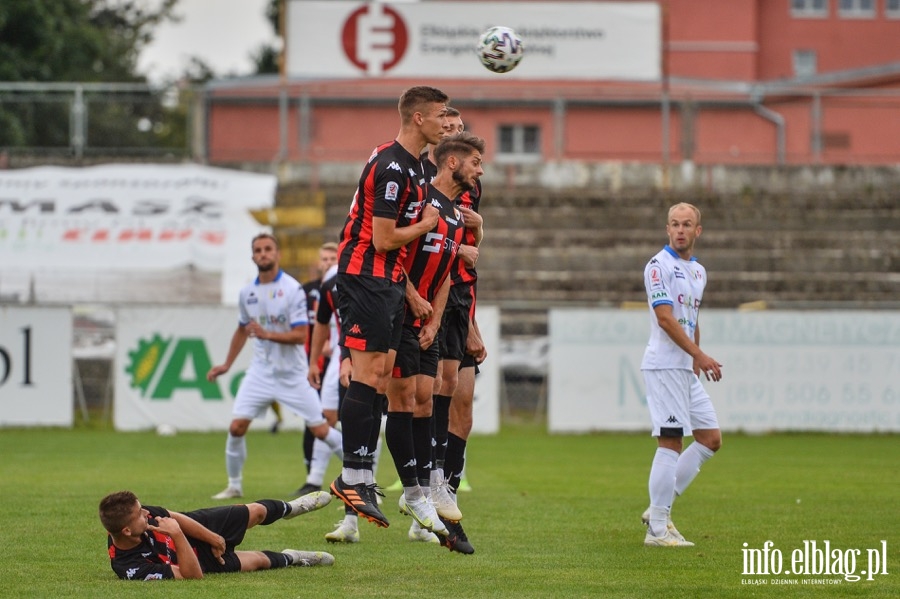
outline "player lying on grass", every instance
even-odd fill
[[[286,549],[282,551],[236,551],[247,530],[257,525],[269,525],[280,519],[288,519],[322,508],[330,502],[330,495],[325,492],[310,493],[289,502],[265,498],[253,503],[207,508],[185,513],[174,512],[158,506],[143,506],[132,491],[120,491],[104,496],[99,505],[99,517],[108,534],[108,550],[112,568],[119,578],[130,580],[185,579],[200,579],[207,573],[242,572],[294,566],[333,565],[334,557],[327,553]]]

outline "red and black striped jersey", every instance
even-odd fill
[[[354,275],[366,275],[398,282],[402,280],[401,262],[405,251],[402,247],[385,253],[376,252],[373,242],[373,217],[396,219],[398,227],[407,226],[421,205],[422,181],[421,165],[417,157],[413,156],[395,139],[378,147],[373,152],[364,168],[344,226],[341,232],[338,259],[339,272]]]
[[[430,231],[407,245],[407,253],[403,262],[409,278],[421,297],[431,302],[450,273],[465,232],[463,217],[453,202],[432,186],[426,184],[424,206],[430,204],[436,207],[441,214],[436,226]],[[413,318],[408,311],[408,318]],[[410,324],[420,324],[414,321]]]
[[[124,550],[117,547],[113,544],[112,536],[108,535],[108,550],[112,569],[119,578],[129,580],[173,579],[175,576],[171,566],[178,563],[174,542],[171,537],[160,532],[147,530],[142,536],[140,544],[130,549]],[[142,506],[150,512],[151,523],[155,524],[154,517],[170,517],[170,513],[163,508],[156,506]]]
[[[329,324],[333,314],[338,321],[338,330],[340,330],[340,316],[337,307],[337,276],[333,276],[323,282],[320,288],[320,300],[317,307],[316,322],[323,324]]]
[[[466,207],[478,212],[482,189],[481,181],[477,180],[475,189],[464,192],[455,199],[457,206]],[[453,284],[472,283],[477,279],[477,273],[474,267],[467,267],[462,260],[458,260],[452,271]],[[420,154],[420,161],[424,178],[427,183],[431,183],[437,174],[437,166],[429,159],[427,151]],[[475,245],[475,231],[466,228],[463,245]]]
[[[455,202],[457,206],[468,208],[478,213],[482,190],[482,185],[480,180],[478,180],[474,189],[465,192],[456,198]],[[468,283],[473,283],[477,278],[477,273],[475,268],[466,266],[462,260],[457,260],[452,275],[454,285]],[[473,229],[466,229],[463,244],[475,246],[475,233]]]
[[[318,305],[320,294],[321,279],[315,279],[302,284],[307,300],[308,319],[309,321],[307,338],[304,344],[307,357],[308,358],[310,354],[313,328],[315,323],[316,311]]]

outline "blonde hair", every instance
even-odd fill
[[[691,209],[694,213],[696,218],[696,225],[701,225],[701,212],[697,207],[692,204],[684,202],[681,202],[670,207],[669,211],[667,216],[668,220],[671,220],[672,214],[676,209],[681,208],[687,208]]]

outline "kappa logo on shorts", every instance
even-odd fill
[[[361,335],[362,333],[361,329],[358,324],[353,324],[355,325],[352,325],[349,331],[352,334]]]
[[[678,423],[678,421],[674,415],[670,415],[666,421],[666,423],[674,424]]]

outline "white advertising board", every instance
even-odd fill
[[[230,371],[215,382],[208,382],[205,377],[210,366],[224,362],[238,319],[238,310],[215,306],[184,308],[171,308],[147,306],[117,309],[115,376],[114,427],[120,431],[149,430],[163,423],[183,430],[200,431],[227,430],[235,397],[240,379],[252,356],[252,347],[247,343]],[[473,433],[496,433],[499,429],[499,369],[497,356],[493,356],[485,364],[476,380]],[[499,312],[496,307],[479,307],[478,318],[482,333],[489,348],[499,348]],[[290,429],[302,428],[303,420],[286,410],[282,410],[285,421],[282,427]],[[270,411],[253,424],[254,428],[271,426],[275,418]]]
[[[703,350],[723,364],[723,379],[716,383],[702,381],[714,402],[722,430],[754,432],[781,431],[900,432],[900,314],[890,312],[823,311],[807,312],[741,312],[709,310],[701,313],[701,337]],[[650,431],[640,364],[649,333],[649,311],[552,310],[550,314],[549,429],[555,432],[583,432],[603,430]]]
[[[190,265],[198,269],[222,273],[222,300],[234,304],[241,286],[255,274],[249,247],[251,236],[262,229],[247,210],[273,206],[277,179],[273,176],[193,165],[113,164],[81,168],[47,167],[0,171],[0,252],[4,257],[0,272],[21,271],[32,273],[110,271],[137,273],[174,269]]]
[[[479,373],[476,377],[475,393],[473,405],[473,424],[472,433],[481,434],[496,434],[500,429],[500,312],[498,307],[477,305],[476,319],[489,356],[479,367]]]
[[[0,306],[0,426],[73,426],[72,348],[72,317],[70,308],[51,308]]]
[[[474,51],[480,34],[492,26],[501,25],[513,28],[525,42],[525,57],[515,70],[501,76],[508,79],[570,79],[655,80],[660,79],[661,19],[657,2],[382,2],[288,0],[286,64],[287,75],[299,77],[352,78],[375,77],[480,78],[501,77],[482,67]]]
[[[239,318],[237,309],[214,306],[179,308],[147,306],[117,309],[115,376],[114,427],[121,431],[148,430],[162,424],[171,425],[180,430],[201,431],[228,430],[235,395],[241,378],[252,357],[251,342],[247,343],[229,372],[214,382],[206,381],[206,375],[211,366],[223,363]],[[300,426],[290,414],[284,413],[289,425]],[[272,413],[262,417],[274,421]]]

